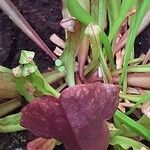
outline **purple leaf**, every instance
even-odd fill
[[[106,150],[108,146],[109,142],[109,137],[108,128],[106,124],[106,120],[111,118],[117,108],[118,104],[118,100],[119,90],[118,86],[108,84],[96,83],[90,84],[83,84],[74,86],[68,88],[63,91],[58,99],[48,96],[42,97],[37,100],[32,102],[25,107],[22,111],[21,125],[29,130],[39,137],[46,138],[54,138],[59,140],[64,143],[67,150]]]

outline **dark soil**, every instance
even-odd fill
[[[12,68],[18,65],[18,61],[20,54],[20,50],[31,50],[36,52],[35,61],[38,65],[40,70],[42,71],[46,71],[48,67],[52,66],[53,63],[51,59],[32,41],[19,29],[12,22],[0,9],[0,60],[0,64],[7,67]],[[48,46],[50,49],[54,50],[55,46],[55,45],[50,42],[49,38],[52,33],[55,33],[61,37],[63,37],[64,33],[62,28],[60,27],[59,22],[61,21],[62,17],[61,11],[62,9],[62,4],[61,0],[12,0],[12,1],[17,7],[21,13],[35,30],[40,36]]]
[[[136,38],[135,45],[135,57],[139,57],[141,53],[145,53],[145,55],[150,48],[150,25]]]
[[[4,134],[0,134],[0,150],[25,150],[26,144],[30,141],[34,139],[34,136],[29,132],[25,131],[21,131],[21,132],[14,133]]]
[[[40,70],[44,73],[49,67],[53,66],[53,61],[33,42],[19,29],[15,26],[9,18],[0,10],[0,64],[7,67],[12,68],[18,65],[18,61],[20,54],[20,50],[24,49],[27,50],[31,50],[36,52],[35,61],[38,65]],[[54,51],[55,45],[50,42],[49,38],[52,33],[56,33],[58,35],[62,38],[64,38],[64,30],[60,27],[59,23],[62,18],[61,10],[62,8],[62,4],[61,0],[11,0],[17,7],[26,19],[48,46],[48,47]],[[0,134],[0,150],[26,150],[26,144],[34,138],[32,134],[26,131],[14,133],[4,134]],[[135,50],[136,48],[135,57],[139,56],[143,51],[145,54],[150,47],[150,26],[145,29],[145,31],[138,36],[135,43]],[[64,150],[63,146],[56,146],[56,150]]]

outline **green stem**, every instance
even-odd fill
[[[127,67],[127,72],[130,73],[128,72],[132,73],[130,72],[136,73],[134,72],[138,73],[142,72],[142,73],[146,72],[144,73],[149,72],[150,72],[150,65],[149,64],[147,65],[141,65],[131,66]],[[119,69],[117,70],[116,70],[111,74],[114,75],[122,74],[123,70],[124,69]]]
[[[66,81],[69,86],[71,86],[75,85],[74,69],[75,61],[75,46],[73,41],[72,41],[70,36],[69,36],[66,42],[66,46],[64,52],[61,57],[62,58],[60,58],[62,62],[65,67],[66,71]]]
[[[136,95],[126,94],[120,93],[119,96],[120,97],[128,100],[132,102],[137,102],[144,96],[142,95]]]

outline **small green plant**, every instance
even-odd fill
[[[55,69],[47,73],[41,74],[33,60],[34,56],[34,52],[22,51],[19,61],[20,65],[12,70],[1,66],[0,71],[5,87],[0,84],[0,90],[5,92],[4,96],[12,100],[4,104],[0,104],[0,116],[3,116],[12,110],[22,105],[20,102],[21,94],[29,104],[23,109],[22,113],[14,114],[0,119],[0,132],[13,132],[28,129],[38,136],[45,138],[55,138],[64,143],[67,149],[72,150],[86,149],[93,150],[107,149],[109,143],[116,150],[127,150],[131,149],[136,150],[149,149],[148,146],[143,144],[142,140],[150,141],[150,110],[150,62],[149,64],[150,52],[145,53],[138,58],[134,58],[134,44],[136,36],[150,23],[150,4],[149,0],[113,0],[109,1],[103,0],[65,0],[64,5],[64,11],[65,17],[60,24],[66,29],[66,36],[65,47],[61,56],[58,58],[53,54],[49,53],[49,55],[55,62]],[[13,19],[14,23],[28,35],[28,30],[35,32],[32,28],[30,28],[21,15],[11,3],[10,1],[1,0],[0,7]],[[113,98],[113,91],[112,84],[116,84],[113,89],[120,88],[120,93],[116,92],[115,102]],[[103,131],[104,137],[96,135],[98,127],[97,124],[100,121],[99,128]],[[83,136],[95,137],[88,141],[89,145],[85,142]],[[106,119],[109,130],[110,141],[108,141],[107,128],[105,131]],[[91,121],[92,124],[95,120],[95,128],[91,128],[87,124]],[[44,47],[40,46],[45,51],[49,50],[42,43]],[[35,41],[37,35],[35,34],[31,39]],[[136,115],[136,110],[140,110],[140,115]],[[113,100],[111,107],[108,99]],[[41,128],[44,121],[46,127]],[[54,83],[57,83],[55,87],[50,86]],[[96,140],[101,139],[102,145]],[[97,121],[93,116],[95,112]],[[9,9],[4,8],[9,4]],[[82,124],[85,131],[81,130]],[[12,88],[12,93],[8,95],[10,91]],[[18,24],[19,20],[23,24]],[[113,115],[113,119],[108,121]],[[103,108],[100,106],[105,103]],[[10,10],[15,13],[9,13]],[[96,81],[102,82],[97,84]],[[6,76],[8,80],[4,80]],[[61,120],[61,124],[57,123]],[[66,131],[67,135],[62,131]],[[81,135],[76,131],[80,131]],[[59,128],[54,128],[58,125]],[[52,112],[58,112],[53,114]],[[82,85],[77,85],[79,83]]]

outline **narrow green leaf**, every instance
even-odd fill
[[[99,13],[99,4],[100,3],[99,0],[90,0],[90,10],[89,11],[92,17],[95,19],[96,23],[98,24],[99,21],[99,15],[100,13]],[[105,15],[103,16],[103,20],[105,18],[106,19],[106,16]],[[105,11],[102,12],[105,13]],[[86,1],[85,3],[87,3]],[[87,1],[87,0],[86,0]],[[104,7],[103,7],[104,8]],[[103,9],[104,10],[104,9]],[[102,22],[101,23],[102,23]],[[106,23],[106,22],[105,23]]]
[[[106,51],[107,56],[110,63],[111,69],[114,70],[115,69],[115,65],[114,62],[112,49],[111,45],[107,36],[103,30],[102,29],[99,35],[101,36],[99,36],[100,40],[104,46],[104,51]]]
[[[99,64],[100,50],[101,49],[100,46],[99,36],[100,30],[101,30],[99,26],[92,23],[90,24],[89,24],[85,30],[85,35],[89,38],[92,51],[91,49],[91,62],[87,68],[86,69],[85,74],[89,73],[90,72],[96,68]]]
[[[143,65],[129,66],[127,68],[127,72],[129,73],[133,72],[134,73],[141,73],[139,72],[143,73],[141,72],[145,73],[143,72],[147,73],[145,72],[150,72],[150,65],[149,64],[147,65]],[[119,70],[115,70],[112,74],[112,75],[121,74],[123,73],[123,69],[117,69]]]
[[[128,100],[132,102],[137,102],[144,96],[142,95],[134,95],[121,93],[119,95],[120,97]]]
[[[120,8],[119,15],[117,19],[117,21],[116,19],[111,29],[110,30],[109,36],[108,37],[111,42],[112,40],[118,31],[121,25],[125,19],[130,9],[136,4],[137,0],[123,0],[122,4]],[[112,5],[114,6],[113,3]],[[111,11],[110,13],[112,13]]]
[[[148,129],[136,122],[132,119],[130,118],[126,115],[118,110],[117,110],[114,117],[118,119],[117,120],[126,125],[126,126],[137,134],[143,137],[147,140],[150,141],[150,135],[149,137],[150,133],[150,130]]]
[[[75,54],[78,47],[83,39],[84,35],[85,26],[81,25],[80,26],[77,22],[74,27],[75,31],[72,33],[68,33],[68,37],[66,41],[66,46],[62,55],[60,58],[60,59],[62,62],[65,68],[66,74],[66,81],[69,86],[71,86],[75,85],[75,79],[74,75],[75,67],[74,69],[75,65]],[[63,69],[62,67],[61,69]]]
[[[97,6],[99,5],[98,15],[97,19],[98,17],[98,25],[104,30],[106,28],[107,22],[107,4],[105,3],[108,3],[104,0],[99,0],[99,4]]]
[[[119,13],[119,9],[121,5],[121,3],[117,0],[108,0],[107,2],[106,0],[108,12],[109,26],[109,32],[111,30],[113,25],[116,21]],[[103,1],[105,0],[101,0]]]
[[[145,94],[147,95],[143,95],[139,101],[126,113],[128,115],[132,113],[139,105],[145,102],[150,101],[150,94]]]
[[[143,18],[147,12],[150,7],[149,2],[149,0],[143,0],[141,3],[141,4],[137,10],[136,14],[132,23],[129,35],[125,49],[125,54],[124,58],[123,67],[121,78],[119,84],[121,85],[124,79],[127,74],[127,67],[130,59],[131,53],[133,49],[134,45],[134,43],[138,30],[143,19]],[[131,1],[129,2],[131,3],[135,0]],[[129,0],[124,0],[127,1]]]

